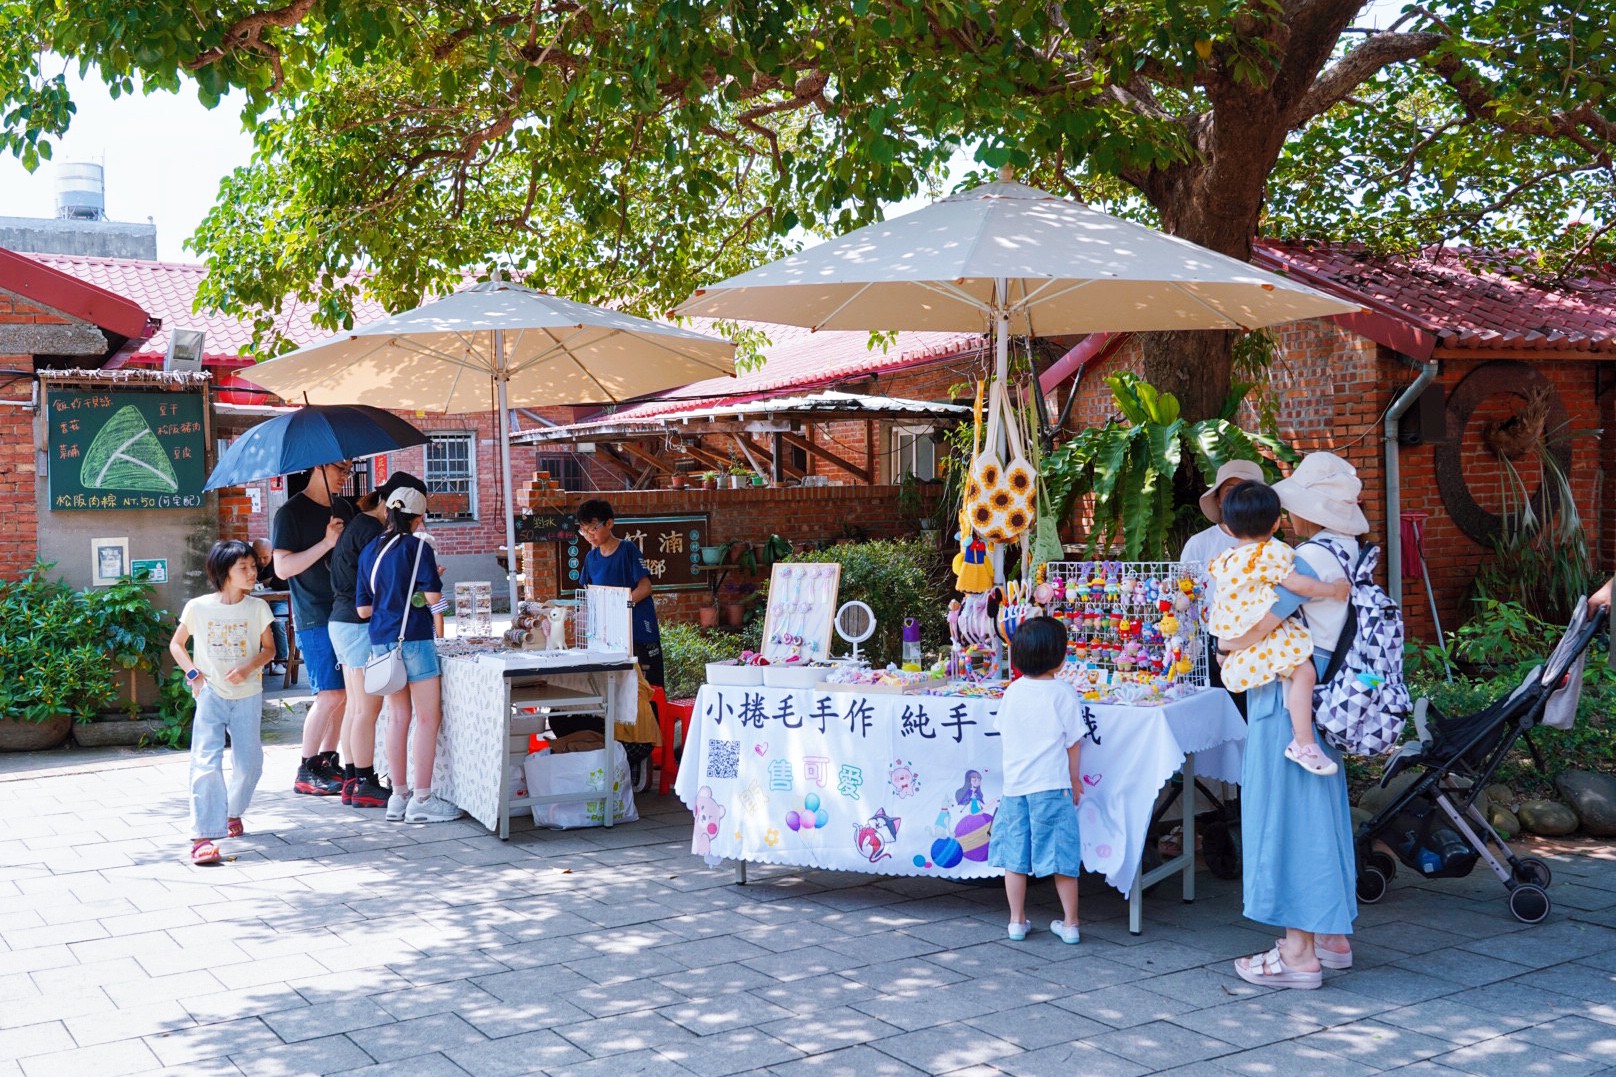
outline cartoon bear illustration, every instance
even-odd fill
[[[704,856],[710,853],[713,838],[719,834],[719,824],[726,814],[726,809],[713,798],[711,787],[701,786],[694,808],[695,826],[692,847],[693,854]]]

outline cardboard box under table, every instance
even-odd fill
[[[692,851],[712,862],[735,860],[742,883],[747,862],[896,875],[981,879],[1003,875],[988,863],[988,839],[1002,788],[1001,749],[993,724],[1000,702],[990,699],[705,685],[697,697],[692,738],[679,771],[675,792],[695,816]],[[1194,813],[1184,820],[1183,853],[1142,876],[1139,869],[1152,810],[1162,786],[1179,770],[1191,789],[1197,774],[1228,782],[1239,781],[1246,727],[1225,691],[1212,689],[1156,707],[1085,703],[1081,777],[1086,787],[1079,810],[1084,865],[1129,898],[1131,932],[1141,931],[1143,889],[1181,872],[1184,900],[1194,900]]]
[[[544,804],[604,801],[603,826],[613,825],[612,795],[593,790],[539,797],[517,797],[512,768],[525,760],[531,735],[544,733],[552,716],[583,715],[603,718],[606,759],[614,758],[618,726],[634,727],[638,703],[637,665],[631,656],[584,650],[560,651],[504,651],[444,658],[442,682],[443,719],[433,780],[435,790],[502,838],[508,840],[510,814]]]

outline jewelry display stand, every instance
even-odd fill
[[[581,608],[582,620],[581,645],[590,651],[626,655],[632,652],[632,612],[631,589],[591,585],[586,588]]]
[[[829,656],[832,620],[837,607],[841,567],[840,563],[776,563],[772,570],[761,652],[770,663],[825,661]]]

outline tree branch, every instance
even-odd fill
[[[1447,40],[1439,33],[1375,33],[1321,73],[1285,118],[1289,129],[1297,129],[1342,100],[1361,84],[1386,67],[1425,56]]]
[[[205,51],[182,65],[186,70],[195,72],[242,48],[260,52],[269,57],[274,71],[273,89],[279,89],[283,81],[279,60],[279,49],[262,39],[262,33],[271,28],[288,28],[302,21],[314,7],[315,0],[293,0],[281,8],[257,12],[239,19],[226,30],[220,45]]]

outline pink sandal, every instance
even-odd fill
[[[238,838],[243,836],[245,832],[243,823],[241,817],[227,819],[227,836],[233,838]]]
[[[1315,955],[1324,969],[1335,970],[1347,970],[1351,968],[1353,963],[1353,955],[1350,947],[1345,951],[1336,951],[1325,948],[1321,945],[1315,944]]]
[[[1307,972],[1294,969],[1284,961],[1278,945],[1265,953],[1237,960],[1234,964],[1235,971],[1241,979],[1253,985],[1307,990],[1319,988],[1322,984],[1322,970]]]
[[[222,859],[222,854],[214,842],[210,839],[194,839],[190,855],[190,859],[193,865],[206,866],[219,864]]]
[[[1286,748],[1284,754],[1286,758],[1296,763],[1308,772],[1317,776],[1329,776],[1337,773],[1338,765],[1325,756],[1316,744],[1300,745],[1294,739]]]

